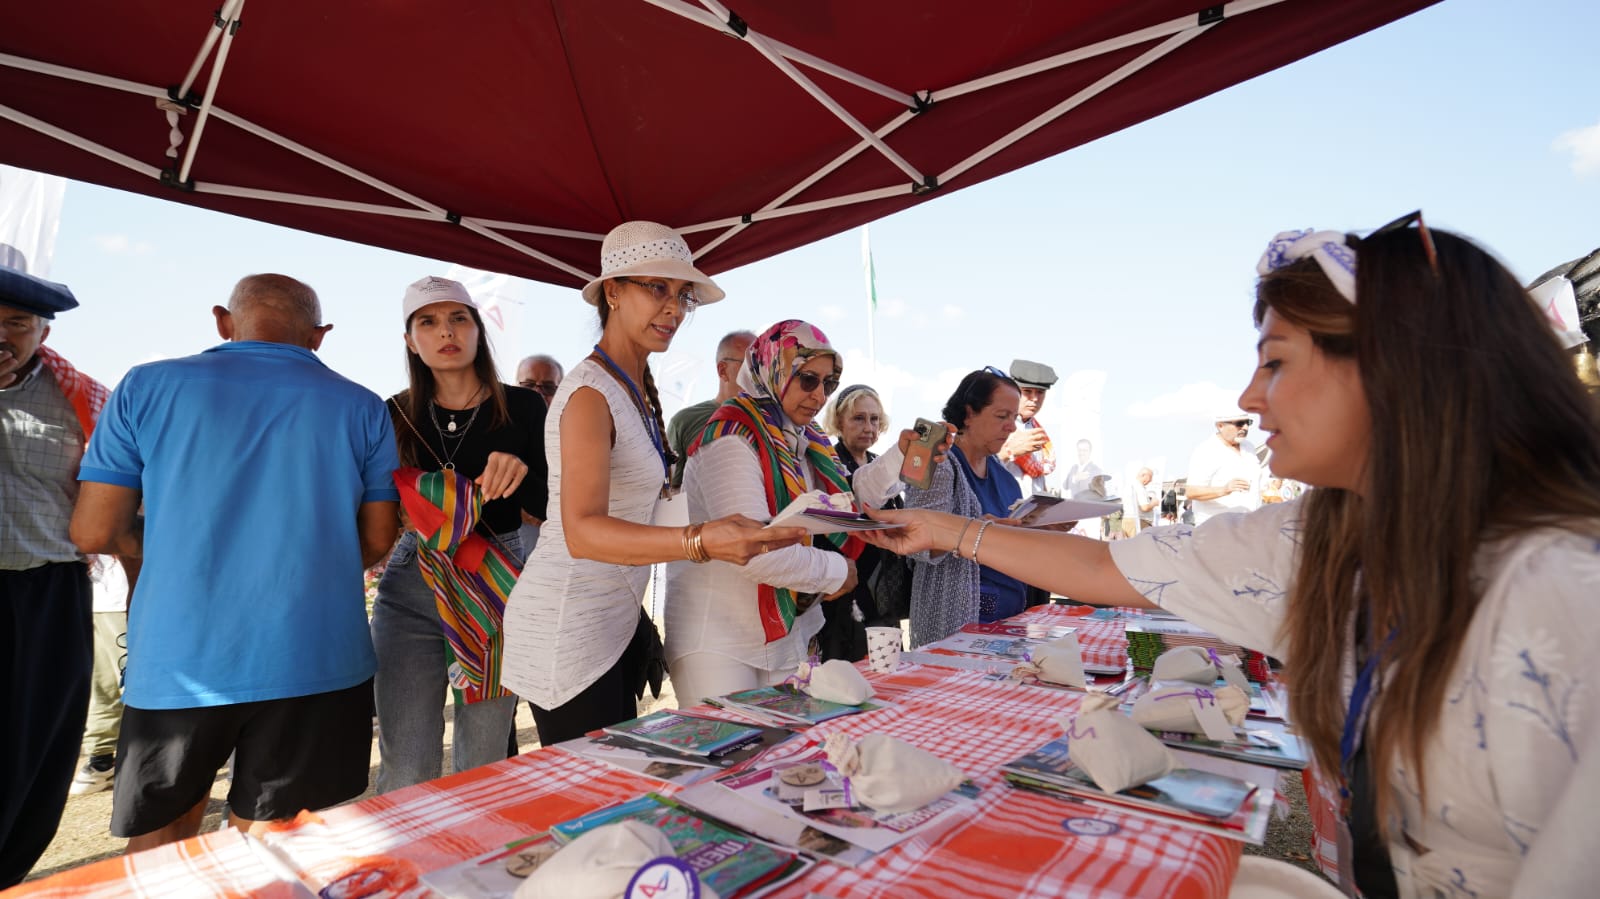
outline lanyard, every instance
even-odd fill
[[[664,474],[670,476],[670,469],[662,435],[653,416],[646,413],[648,407],[635,383],[597,343],[593,350],[627,388],[638,410],[653,445],[663,465]]]
[[[1352,689],[1340,743],[1340,766],[1342,778],[1340,792],[1347,805],[1351,797],[1349,786],[1354,758],[1360,747],[1378,664],[1384,651],[1393,640],[1396,631],[1391,630],[1381,645],[1370,654],[1363,664]]]

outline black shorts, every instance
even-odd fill
[[[291,818],[303,809],[318,810],[358,796],[367,789],[372,741],[372,680],[350,688],[299,697],[199,708],[151,710],[125,706],[117,751],[111,833],[123,838],[149,833],[173,822],[208,796],[218,772],[234,754],[233,774],[228,803],[233,816],[253,821]]]

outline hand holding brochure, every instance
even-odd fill
[[[1069,499],[1042,494],[1036,494],[1017,503],[1011,511],[1008,522],[1025,527],[1041,527],[1103,517],[1121,510],[1122,504],[1120,500],[1113,499],[1096,501]]]
[[[855,510],[853,493],[828,494],[820,490],[813,490],[800,495],[774,517],[768,526],[803,526],[812,535],[890,529],[898,526],[873,520]]]

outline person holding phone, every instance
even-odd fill
[[[737,515],[767,520],[808,490],[839,494],[853,490],[857,501],[877,507],[899,493],[898,469],[913,432],[903,432],[898,447],[850,474],[814,420],[838,385],[843,362],[819,328],[797,319],[773,324],[750,344],[737,377],[741,393],[719,406],[690,448],[683,481],[691,520]],[[811,643],[824,624],[823,603],[849,594],[858,584],[857,558],[866,544],[843,532],[816,536],[757,557],[741,567],[715,561],[702,566],[680,561],[669,565],[666,610],[666,654],[680,708],[735,691],[783,682],[811,652]]]
[[[996,455],[1017,426],[1017,411],[1022,392],[1011,377],[993,366],[966,374],[944,407],[943,418],[957,428],[953,449],[948,458],[936,466],[929,487],[908,487],[905,499],[906,509],[930,509],[972,518],[984,516],[1006,517],[1022,495],[1018,481],[1005,469]],[[1020,613],[1027,607],[1027,585],[1010,575],[980,566],[974,559],[923,551],[909,556],[913,562],[913,600],[911,619],[911,645],[915,647],[944,638],[969,623],[995,621]]]

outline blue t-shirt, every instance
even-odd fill
[[[1021,489],[1017,481],[996,457],[990,456],[987,461],[986,477],[978,478],[959,448],[952,446],[950,454],[958,463],[962,472],[977,496],[983,513],[1000,517],[1008,516],[1012,507],[1021,497]],[[993,622],[1018,614],[1026,609],[1026,585],[1018,579],[980,565],[980,622]]]
[[[145,510],[143,566],[130,605],[124,702],[136,708],[161,709],[211,706],[300,696],[350,688],[372,676],[376,665],[366,617],[357,512],[362,503],[398,500],[391,472],[399,467],[390,418],[379,396],[331,371],[308,349],[267,342],[231,342],[190,357],[137,366],[124,377],[101,415],[80,469],[79,479],[142,490]]]

